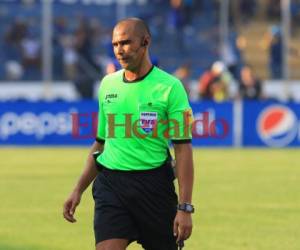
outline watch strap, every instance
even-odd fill
[[[195,210],[193,205],[188,203],[181,203],[183,204],[178,204],[177,206],[177,210],[183,211],[189,213],[194,213]]]

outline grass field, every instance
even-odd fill
[[[196,175],[194,193],[194,202],[197,212],[193,215],[194,227],[192,238],[186,242],[186,250],[295,250],[300,249],[300,151],[295,149],[291,150],[264,150],[200,149],[194,151]],[[91,189],[87,190],[77,211],[76,217],[79,221],[75,224],[69,224],[62,219],[62,204],[69,193],[82,169],[88,150],[87,148],[28,148],[24,149],[0,148],[0,195],[1,199],[0,208],[0,250],[85,250],[94,249],[94,243],[92,227],[93,202],[91,196]],[[133,250],[142,249],[138,245],[132,244],[128,249]]]

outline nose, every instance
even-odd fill
[[[124,47],[120,44],[119,43],[116,47],[115,45],[115,54],[120,55],[122,55],[124,51],[123,48]]]

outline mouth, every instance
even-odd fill
[[[126,63],[130,60],[128,58],[120,58],[118,59],[119,61],[120,62]]]

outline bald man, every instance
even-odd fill
[[[194,210],[192,203],[193,169],[190,124],[191,109],[183,86],[179,80],[158,68],[153,66],[149,58],[149,49],[151,38],[149,29],[144,21],[136,18],[131,18],[120,21],[113,30],[112,43],[115,55],[123,69],[103,77],[99,90],[99,109],[98,130],[96,139],[90,150],[85,168],[69,198],[65,201],[63,215],[70,222],[75,222],[74,213],[84,191],[93,182],[93,196],[95,203],[94,226],[96,250],[124,250],[131,242],[136,241],[142,245],[145,250],[177,250],[177,243],[190,237],[192,230],[192,221],[191,214]],[[176,170],[179,186],[179,196],[175,192],[174,182],[175,177],[171,163],[168,145],[171,139],[174,146],[176,165]]]

